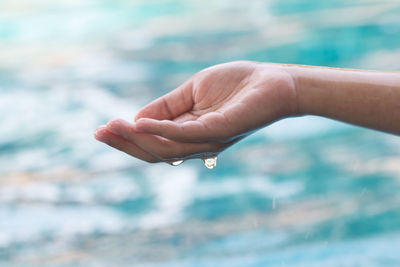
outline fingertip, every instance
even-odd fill
[[[106,126],[109,127],[113,126],[117,126],[123,123],[124,121],[122,119],[118,118],[114,118],[112,119],[108,122]]]
[[[99,141],[103,142],[105,140],[105,136],[107,127],[104,125],[100,125],[102,126],[97,127],[94,133],[94,138]]]
[[[106,126],[109,131],[115,134],[119,134],[121,130],[127,123],[127,122],[123,120],[118,118],[114,118],[109,121]]]

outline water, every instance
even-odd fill
[[[113,150],[93,140],[93,130],[115,116],[130,120],[141,106],[172,89],[196,72],[213,64],[240,59],[346,67],[399,70],[400,50],[400,4],[396,1],[361,0],[357,1],[241,1],[111,1],[20,1],[0,2],[0,266],[341,266],[399,266],[400,260],[397,250],[400,245],[400,155],[400,141],[397,137],[315,117],[306,117],[281,121],[242,141],[219,156],[217,168],[208,171],[201,160],[188,161],[177,167],[161,164],[150,165]]]

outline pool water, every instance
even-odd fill
[[[245,139],[219,156],[217,167],[209,171],[200,160],[192,160],[176,167],[165,164],[147,164],[112,149],[94,140],[93,129],[115,117],[130,120],[143,105],[176,87],[196,72],[211,65],[239,59],[366,69],[400,70],[400,2],[379,0],[321,1],[304,0],[232,1],[168,0],[134,1],[8,0],[0,3],[0,266],[400,266],[400,137],[315,117],[292,118],[278,122]]]

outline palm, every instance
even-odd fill
[[[223,130],[226,134],[219,139],[231,140],[244,135],[253,130],[280,118],[287,108],[281,100],[282,95],[287,92],[280,87],[289,85],[283,84],[278,72],[272,72],[260,73],[256,68],[255,64],[250,65],[238,62],[228,64],[218,65],[203,71],[194,76],[191,82],[193,103],[191,109],[171,119],[180,123],[191,121],[198,121],[202,123],[205,128]]]
[[[176,89],[154,101],[139,111],[133,124],[118,119],[110,121],[106,126],[99,129],[96,133],[96,138],[135,157],[151,162],[167,161],[200,157],[202,158],[217,154],[247,134],[274,121],[289,115],[294,111],[295,96],[293,82],[284,71],[273,65],[262,65],[250,62],[234,62],[211,67],[200,72]]]
[[[226,115],[227,110],[235,103],[239,103],[240,93],[249,88],[245,81],[251,75],[252,69],[248,68],[225,68],[218,66],[203,71],[194,76],[191,82],[193,102],[192,108],[176,117],[172,120],[181,122],[193,120],[201,120],[205,123],[210,123],[217,117],[214,115]]]

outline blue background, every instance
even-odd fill
[[[81,1],[20,0],[0,2],[0,266],[400,266],[400,138],[316,117],[304,117],[280,121],[245,139],[219,156],[217,168],[207,170],[200,160],[191,160],[175,168],[165,164],[146,164],[94,141],[93,130],[115,116],[130,120],[143,105],[176,87],[198,71],[213,64],[243,59],[248,60],[382,70],[400,70],[400,3],[396,1],[360,0],[212,1],[189,0]]]

